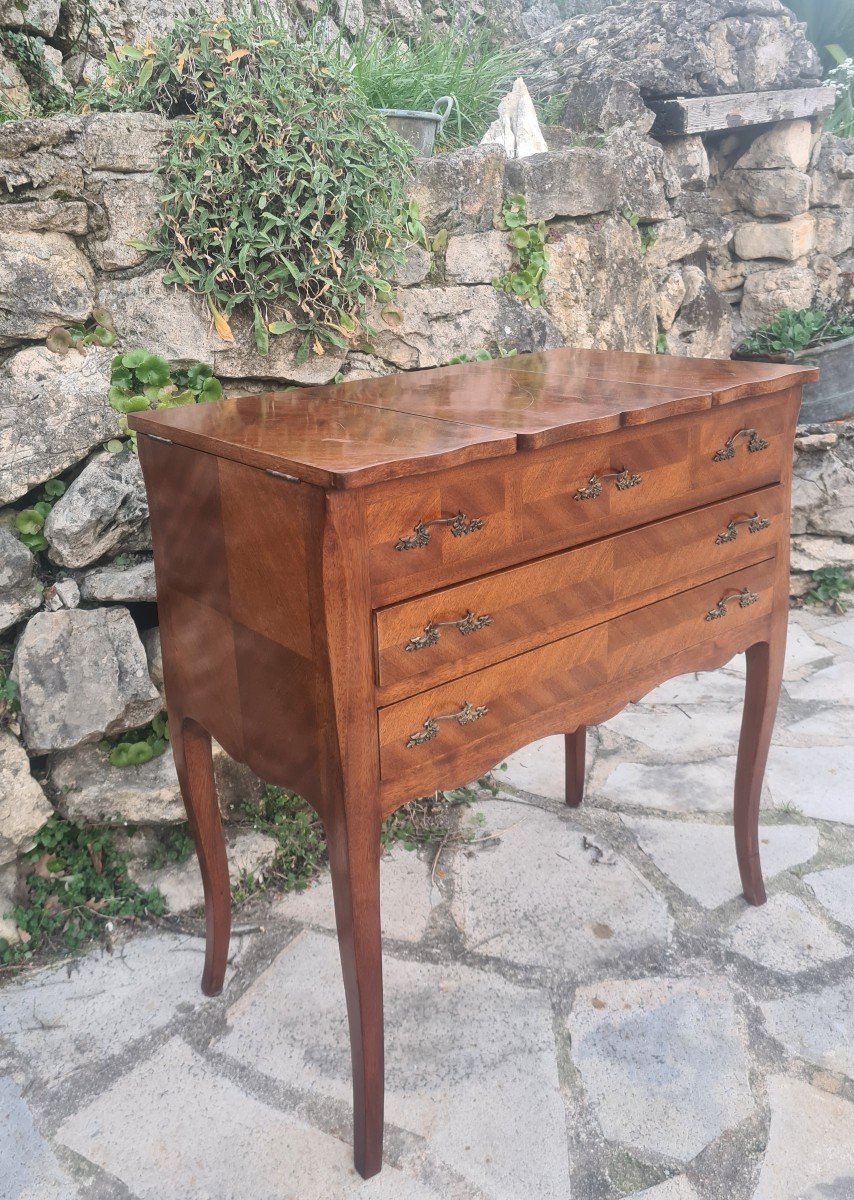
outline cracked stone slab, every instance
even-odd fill
[[[677,886],[708,909],[712,909],[743,893],[737,862],[733,827],[702,823],[622,816],[621,820],[636,836],[642,849]],[[760,842],[763,873],[766,880],[793,866],[808,861],[818,850],[818,831],[812,826],[772,825],[760,827]]]
[[[386,1121],[425,1139],[432,1155],[494,1200],[517,1200],[522,1193],[546,1197],[568,1195],[569,1187],[564,1108],[557,1069],[550,1003],[546,995],[463,965],[405,961],[385,955],[384,988],[386,1028]],[[216,1046],[232,1058],[312,1094],[351,1104],[350,1056],[339,954],[334,938],[306,930],[293,941],[228,1011],[229,1032]]]
[[[801,899],[784,893],[770,897],[764,906],[746,909],[737,920],[729,935],[729,944],[734,951],[764,967],[786,973],[797,973],[843,958],[849,953],[845,943],[816,917],[809,910]]]
[[[785,726],[778,720],[779,725],[785,728],[788,733],[809,738],[814,745],[823,745],[849,741],[854,723],[849,709],[841,707],[819,709],[810,716]]]
[[[168,1196],[189,1200],[235,1200],[246,1197],[268,1200],[293,1197],[302,1200],[349,1200],[357,1192],[365,1200],[439,1200],[439,1194],[390,1166],[369,1182],[361,1183],[353,1167],[350,1145],[246,1094],[176,1036],[62,1125],[57,1140],[122,1181],[139,1200],[161,1200]],[[133,1132],[133,1153],[128,1153],[129,1130]]]
[[[61,1167],[53,1151],[37,1130],[32,1114],[16,1084],[9,1078],[0,1078],[0,1160],[3,1164],[2,1195],[10,1200],[73,1200],[79,1193]]]
[[[799,680],[819,662],[823,660],[829,660],[832,656],[832,652],[815,641],[808,630],[795,619],[795,614],[790,614],[788,627],[784,675],[784,680]],[[746,672],[746,657],[743,653],[738,655],[727,664],[724,670],[744,677]]]
[[[822,1092],[801,1081],[783,1076],[773,1076],[769,1081],[769,1096],[771,1111],[770,1138],[753,1200],[845,1200],[854,1195],[854,1105],[839,1097]]]
[[[735,757],[723,757],[711,761],[684,764],[648,765],[621,760],[598,788],[599,794],[620,804],[680,813],[710,812],[727,813],[732,812],[735,771]]]
[[[848,647],[854,648],[854,616],[849,616],[843,620],[825,627],[821,631],[824,636],[833,641]]]
[[[741,722],[741,711],[734,705],[724,707],[708,705],[701,707],[652,706],[646,703],[626,709],[608,722],[606,728],[615,733],[641,743],[658,754],[662,754],[675,761],[690,759],[699,754],[709,754],[717,747],[726,747],[731,752],[738,744]]]
[[[641,1192],[632,1193],[626,1200],[700,1200],[699,1195],[688,1180],[683,1176],[676,1176]]]
[[[3,988],[3,1003],[0,1007],[0,1037],[6,1039],[28,1060],[33,1076],[52,1086],[82,1068],[121,1052],[134,1041],[168,1024],[180,1007],[186,1011],[195,1006],[212,1003],[201,995],[200,982],[204,956],[204,940],[163,933],[129,939],[111,955],[96,951],[78,961],[70,977],[65,967],[48,968]]]
[[[496,800],[471,807],[470,820],[486,819],[483,832],[495,832],[499,842],[458,852],[454,864],[455,889],[450,909],[469,950],[523,964],[583,971],[620,955],[637,953],[669,941],[673,924],[663,900],[624,858],[617,857],[612,865],[595,864],[583,844],[584,833],[564,817],[537,808]]]
[[[812,873],[804,877],[804,881],[811,889],[820,903],[836,921],[854,930],[854,864]]]
[[[750,1088],[742,1023],[729,984],[722,978],[702,977],[690,979],[661,978],[605,981],[578,989],[568,1023],[573,1057],[589,1102],[605,1138],[635,1150],[660,1154],[682,1163],[692,1160],[704,1147],[751,1114],[755,1105]]]
[[[854,978],[838,985],[826,988],[819,992],[800,995],[760,1003],[768,1032],[792,1054],[805,1059],[830,1071],[837,1071],[854,1079]]]
[[[384,938],[415,943],[423,938],[432,910],[431,863],[423,862],[416,853],[395,845],[381,858],[380,873],[382,931]],[[331,880],[327,871],[308,889],[288,894],[275,904],[275,912],[279,915],[331,930],[336,929]]]
[[[728,669],[708,672],[694,673],[676,677],[663,683],[647,694],[644,699],[645,703],[653,705],[668,704],[695,705],[744,703],[744,682],[736,674]]]
[[[506,762],[507,770],[502,773],[502,779],[513,786],[539,796],[564,802],[566,794],[565,763],[565,740],[563,735],[553,735],[530,744],[507,758]],[[587,768],[588,774],[595,759],[595,744],[591,736],[587,737]]]
[[[854,825],[854,742],[841,746],[814,746],[803,748],[774,746],[769,757],[766,776],[767,784],[775,806],[780,807],[790,806],[808,817]]]
[[[834,704],[854,705],[854,669],[850,663],[838,662],[817,672],[806,680],[791,682],[785,686],[787,691],[793,700],[815,701]]]

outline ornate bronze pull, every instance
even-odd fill
[[[467,519],[464,513],[460,511],[454,517],[440,518],[424,522],[420,521],[415,525],[413,534],[400,537],[395,546],[396,551],[408,550],[429,545],[431,535],[428,527],[435,525],[449,525],[452,535],[457,538],[478,530],[484,527],[485,522],[478,518]]]
[[[488,707],[484,706],[473,707],[468,701],[464,701],[461,708],[458,712],[428,717],[424,722],[422,728],[410,736],[406,744],[406,748],[415,748],[437,737],[439,731],[438,722],[445,720],[452,720],[463,727],[478,720],[489,712]]]
[[[448,627],[455,627],[461,635],[466,636],[488,626],[492,623],[492,617],[487,615],[476,616],[470,609],[463,618],[453,621],[435,622],[431,621],[425,626],[422,634],[410,640],[405,647],[405,651],[415,651],[434,645],[439,641],[441,628]]]
[[[769,528],[770,520],[760,517],[758,513],[754,513],[751,517],[742,518],[730,520],[726,529],[716,537],[716,544],[725,544],[736,540],[739,525],[747,525],[749,533],[753,534]]]
[[[732,589],[718,601],[717,605],[706,614],[705,621],[712,621],[720,619],[727,615],[727,602],[737,597],[741,608],[746,608],[756,603],[759,598],[758,594],[752,592],[747,589],[740,590]]]
[[[602,491],[602,481],[611,478],[616,479],[616,490],[623,491],[639,486],[642,482],[642,477],[637,474],[632,474],[625,468],[620,471],[591,476],[587,485],[576,492],[573,498],[578,501],[593,499],[599,496]]]
[[[735,441],[743,436],[748,438],[747,448],[749,453],[755,453],[764,450],[769,447],[769,442],[761,437],[755,429],[742,429],[731,436],[726,442],[724,446],[714,454],[713,461],[719,462],[731,459],[735,456],[736,450]]]

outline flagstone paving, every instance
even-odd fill
[[[383,1174],[364,1183],[351,1167],[349,1051],[329,880],[323,875],[307,893],[258,900],[239,914],[225,993],[209,1001],[197,989],[204,947],[191,918],[184,932],[151,930],[79,960],[18,977],[0,986],[0,1200],[633,1200],[854,1200],[854,617],[793,612],[785,684],[765,790],[761,838],[769,901],[750,910],[739,893],[729,802],[744,672],[743,657],[717,672],[670,681],[590,735],[587,797],[578,811],[563,806],[563,738],[548,738],[515,754],[495,774],[500,792],[478,794],[440,850],[391,850],[383,864],[387,1062],[386,1154]]]

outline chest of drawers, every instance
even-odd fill
[[[415,796],[468,782],[519,747],[546,734],[566,734],[568,805],[581,803],[586,731],[670,676],[720,665],[747,650],[746,696],[735,783],[735,845],[746,899],[764,902],[758,843],[759,800],[782,674],[788,603],[788,553],[792,447],[802,385],[817,376],[813,369],[565,350],[329,387],[281,392],[133,416],[150,503],[165,681],[174,756],[204,879],[208,942],[202,988],[211,995],[222,988],[230,931],[230,884],[211,764],[211,736],[264,779],[300,792],[316,809],[326,828],[351,1037],[356,1167],[367,1178],[382,1166],[383,1034],[379,885],[381,821]]]

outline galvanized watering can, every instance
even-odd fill
[[[432,111],[385,109],[378,110],[386,119],[388,123],[398,134],[415,147],[420,156],[427,157],[432,155],[436,134],[441,129],[451,112],[455,102],[453,96],[442,96],[435,102]]]

